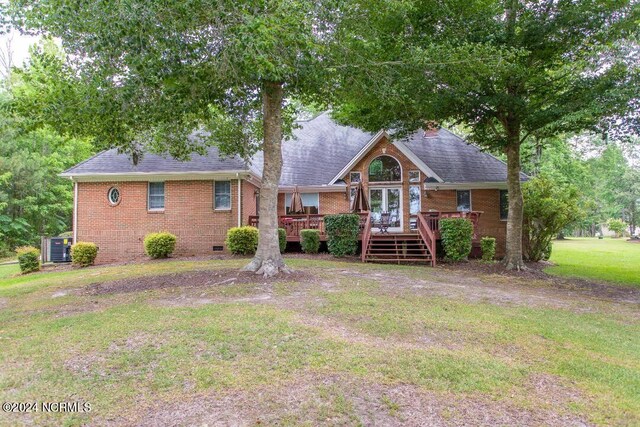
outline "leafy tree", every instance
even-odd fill
[[[277,194],[282,165],[281,140],[291,129],[293,112],[286,99],[306,99],[318,92],[325,82],[323,60],[338,10],[327,1],[299,0],[243,0],[207,2],[196,0],[174,0],[159,2],[136,0],[121,2],[50,0],[12,0],[7,11],[21,27],[44,32],[60,38],[78,75],[77,85],[84,96],[73,96],[74,102],[61,102],[52,116],[57,116],[56,122],[77,134],[94,136],[99,143],[130,153],[133,162],[146,151],[167,152],[177,158],[186,158],[194,151],[199,152],[215,142],[227,154],[237,153],[247,158],[258,149],[265,155],[260,197],[259,243],[254,259],[244,268],[268,276],[287,270],[279,250],[277,227]],[[187,138],[195,130],[203,130],[197,138]],[[51,99],[65,99],[67,94],[61,93]]]
[[[606,0],[574,1],[469,0],[440,2],[398,1],[377,2],[362,0],[360,7],[351,9],[342,27],[341,38],[345,54],[345,66],[351,67],[338,94],[342,101],[337,117],[370,129],[387,128],[408,131],[424,126],[425,120],[450,121],[464,125],[470,130],[469,139],[484,148],[503,152],[507,157],[509,202],[505,264],[507,268],[522,269],[522,236],[523,202],[520,180],[520,153],[522,144],[535,135],[541,142],[557,134],[598,127],[605,118],[638,117],[624,114],[633,110],[638,80],[637,64],[625,53],[638,31],[637,18],[640,11],[632,0],[612,2]]]
[[[37,244],[40,235],[56,235],[71,228],[71,221],[73,201],[73,187],[71,182],[57,175],[74,164],[87,158],[94,151],[88,140],[67,137],[59,134],[49,126],[35,124],[32,116],[22,114],[14,108],[17,103],[38,104],[40,86],[53,79],[58,79],[58,70],[51,58],[55,58],[59,50],[52,44],[46,44],[42,47],[32,49],[30,64],[27,68],[14,68],[9,81],[5,81],[0,96],[0,251],[7,252],[18,246]]]
[[[628,222],[631,236],[634,236],[636,232],[636,228],[640,222],[640,170],[632,168],[628,168],[623,176],[617,191],[617,200],[623,207],[622,211],[624,220]]]
[[[563,229],[580,218],[582,214],[578,204],[579,196],[576,188],[571,185],[558,183],[552,179],[543,176],[539,176],[526,183],[523,188],[524,192],[524,229],[525,233],[524,246],[524,255],[526,259],[537,262],[550,256],[552,239]]]
[[[623,233],[627,226],[627,225],[623,220],[616,218],[612,218],[607,221],[607,224],[608,228],[616,234],[616,237],[620,237]]]

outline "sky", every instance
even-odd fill
[[[35,44],[39,40],[39,36],[25,36],[16,31],[13,31],[8,34],[0,34],[0,50],[6,53],[6,44],[8,40],[11,40],[11,49],[13,53],[13,66],[20,66],[28,56],[28,50],[31,45]]]

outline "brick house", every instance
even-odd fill
[[[361,214],[368,231],[360,236],[367,239],[390,238],[404,240],[404,248],[414,238],[425,244],[422,249],[425,254],[434,253],[437,236],[437,219],[448,216],[466,216],[474,222],[476,242],[484,235],[497,238],[497,256],[504,254],[507,208],[506,185],[506,165],[445,129],[418,131],[404,139],[392,141],[386,132],[370,133],[337,124],[326,112],[312,119],[300,122],[293,139],[283,142],[283,165],[278,203],[281,225],[286,229],[290,242],[299,240],[298,231],[303,228],[323,228],[322,215],[348,212],[359,181],[371,206],[370,211]],[[205,155],[193,155],[190,161],[181,162],[169,157],[147,154],[136,165],[115,150],[104,151],[64,172],[74,183],[74,206],[73,225],[74,241],[94,241],[100,248],[97,263],[143,257],[142,241],[147,232],[168,231],[178,235],[177,255],[201,255],[223,250],[226,233],[230,227],[258,223],[257,210],[262,164],[261,152],[247,163],[238,157],[222,158],[214,147]],[[293,191],[297,188],[301,194],[305,209],[304,214],[292,214],[288,209]],[[375,228],[383,216],[388,226],[388,235],[382,236]],[[425,232],[431,233],[434,242],[429,242]]]

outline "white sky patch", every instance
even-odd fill
[[[36,43],[40,40],[41,36],[31,36],[23,35],[14,30],[7,34],[0,34],[0,50],[2,50],[2,54],[7,55],[7,42],[10,42],[10,48],[12,52],[12,65],[18,67],[22,66],[24,62],[29,56],[29,47]]]

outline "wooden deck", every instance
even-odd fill
[[[279,216],[279,227],[286,230],[288,242],[300,242],[300,231],[304,229],[319,229],[321,241],[326,241],[327,238],[324,223],[324,214],[297,214],[295,215],[283,215]],[[409,234],[413,233],[420,234],[420,218],[423,218],[433,233],[436,240],[440,240],[439,229],[439,220],[442,218],[467,218],[474,224],[474,239],[477,239],[477,228],[478,220],[482,212],[477,211],[467,212],[450,211],[446,212],[440,211],[430,211],[428,212],[422,212],[418,215],[411,215],[412,219],[416,217],[418,226],[413,230],[406,232],[390,232],[387,234]],[[259,216],[249,216],[248,220],[248,225],[257,227],[259,223]],[[369,215],[368,211],[357,214],[361,216],[361,231],[365,228],[365,223]],[[371,230],[372,235],[376,234],[376,230],[379,230],[373,220],[370,220],[368,226]],[[362,231],[358,239],[362,239]]]

